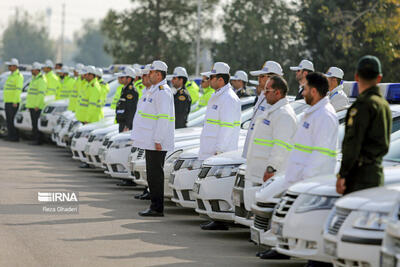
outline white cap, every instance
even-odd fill
[[[241,70],[237,71],[236,71],[234,76],[231,77],[230,80],[240,80],[246,82],[248,82],[248,77],[247,73]]]
[[[44,67],[54,68],[54,65],[52,61],[48,59],[49,60],[46,60],[43,66]]]
[[[291,67],[290,66],[290,70],[295,71],[306,69],[312,71],[314,71],[314,67],[312,62],[308,60],[304,59],[300,62],[299,66]]]
[[[173,72],[173,74],[169,75],[167,75],[167,79],[171,79],[175,77],[184,77],[188,78],[188,75],[186,69],[183,67],[176,67]]]
[[[337,67],[330,67],[325,75],[327,78],[331,77],[335,77],[341,79],[343,79],[344,74],[343,70]]]
[[[154,61],[153,61],[150,67],[150,70],[155,70],[167,72],[168,67],[166,63],[162,61],[156,60]]]
[[[103,70],[100,68],[96,68],[96,76],[102,77],[103,75]]]
[[[32,70],[40,70],[42,68],[42,64],[41,64],[38,62],[34,62],[32,65]]]
[[[117,78],[124,77],[125,74],[123,72],[119,72],[114,74]]]
[[[274,61],[266,61],[262,67],[261,70],[255,71],[251,71],[250,74],[254,76],[259,76],[259,75],[271,73],[276,74],[281,76],[283,75],[283,71],[281,65],[278,63]]]
[[[13,66],[11,65],[19,66],[19,64],[18,59],[14,58],[13,58],[9,61],[5,62],[6,65]]]
[[[143,66],[142,65],[141,71],[141,75],[149,74],[150,70],[151,64],[147,64]]]
[[[66,66],[64,66],[61,68],[61,72],[64,73],[65,73],[69,74],[70,68]]]
[[[133,69],[139,69],[143,66],[141,65],[136,63],[132,65]]]
[[[207,72],[205,72],[201,73],[201,75],[209,77],[210,75],[223,74],[229,74],[230,69],[229,65],[223,62],[216,62],[213,66],[211,71]]]
[[[74,70],[79,72],[81,70],[85,67],[84,66],[82,63],[77,63]]]
[[[90,65],[91,66],[87,66],[84,71],[83,74],[90,74],[88,73],[96,75],[96,68],[94,66]]]
[[[136,71],[132,68],[131,67],[127,67],[127,69],[126,67],[123,73],[123,77],[130,77],[134,79],[137,75]]]
[[[78,74],[81,75],[86,74],[86,66],[83,65],[82,69],[78,70]]]

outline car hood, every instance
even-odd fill
[[[400,184],[394,184],[382,187],[377,187],[359,191],[350,194],[339,199],[335,204],[335,206],[343,209],[356,210],[360,210],[376,212],[381,212],[388,213],[392,210],[393,206],[397,201],[398,197],[400,193]]]
[[[79,131],[83,132],[87,131],[91,131],[97,129],[107,127],[114,123],[114,119],[112,118],[105,118],[97,122],[91,123],[84,125],[80,126],[78,130]]]
[[[49,103],[46,105],[50,106],[59,107],[68,106],[69,101],[68,99],[54,100],[53,101],[54,96],[50,96],[46,97],[45,101]]]
[[[175,146],[174,151],[176,151],[182,149],[182,150],[194,148],[199,146],[200,144],[200,139],[198,138],[193,139],[187,140],[175,142]]]
[[[207,159],[202,163],[205,165],[233,165],[242,164],[246,162],[246,161],[247,160],[242,157],[243,149],[243,148],[238,150],[227,152],[225,152],[215,156],[213,156]]]
[[[107,127],[94,130],[91,133],[91,135],[104,135],[114,131],[118,131],[119,127],[119,125],[118,124],[114,124],[112,125]]]
[[[297,193],[305,193],[317,195],[330,196],[340,196],[336,191],[336,175],[324,175],[306,180],[295,184],[289,188],[289,191]],[[384,168],[385,181],[385,185],[388,185],[396,183],[400,183],[400,165],[395,165],[393,166],[388,166]]]
[[[117,141],[126,140],[130,140],[131,138],[131,131],[127,131],[127,132],[118,133],[117,135],[113,136],[110,140],[114,142]]]

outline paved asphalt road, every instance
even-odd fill
[[[255,256],[258,247],[249,242],[249,229],[234,227],[227,231],[210,232],[201,230],[198,225],[205,220],[198,217],[194,211],[179,208],[167,202],[164,219],[145,219],[136,214],[148,206],[147,201],[133,200],[133,195],[142,192],[139,188],[122,188],[115,185],[116,181],[106,176],[99,170],[78,169],[79,162],[72,160],[69,152],[53,145],[31,146],[24,141],[19,143],[9,143],[0,139],[0,266],[185,266],[303,266],[302,262],[278,262],[261,260]],[[79,214],[49,215],[34,209],[41,205],[38,201],[38,192],[55,192],[57,191],[70,191],[79,192]]]

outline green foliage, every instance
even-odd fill
[[[304,37],[305,47],[310,54],[318,70],[325,71],[331,66],[337,66],[343,69],[345,73],[345,79],[354,80],[354,71],[358,60],[362,55],[371,54],[376,56],[381,60],[383,68],[384,80],[388,82],[398,82],[398,68],[400,61],[400,35],[398,34],[400,29],[400,8],[398,0],[379,0],[375,1],[359,0],[348,1],[348,0],[325,1],[321,0],[301,0],[299,3],[298,15],[302,23],[302,33]]]
[[[239,69],[247,71],[256,70],[260,69],[264,62],[268,60],[272,60],[280,63],[284,70],[285,76],[292,88],[292,93],[297,92],[298,83],[295,80],[295,75],[289,70],[289,66],[297,65],[301,56],[299,48],[301,47],[301,40],[298,36],[299,30],[299,24],[293,10],[289,8],[286,1],[272,0],[233,0],[224,7],[225,13],[223,19],[223,28],[225,35],[225,40],[217,42],[214,47],[213,53],[215,61],[223,61],[228,63],[231,67],[232,73]]]
[[[118,13],[113,10],[109,11],[107,15],[102,22],[102,30],[108,39],[105,48],[113,57],[115,63],[130,63],[135,62],[144,64],[149,63],[156,59],[160,59],[168,63],[170,69],[178,65],[185,66],[190,73],[194,68],[194,43],[196,35],[197,17],[197,0],[147,0],[145,1],[133,0],[133,8],[124,12]],[[202,9],[203,25],[207,25],[209,20],[212,8],[218,0],[203,0]]]
[[[54,58],[55,54],[54,45],[50,39],[46,28],[41,25],[42,18],[36,18],[32,19],[26,11],[17,11],[17,15],[10,21],[2,36],[2,56],[5,60],[13,57],[18,58],[21,63],[30,63],[34,61],[43,61],[49,58]]]
[[[75,37],[78,48],[78,54],[74,57],[74,61],[82,63],[88,65],[103,66],[107,66],[112,63],[112,57],[106,53],[104,49],[105,37],[103,36],[99,26],[95,24],[92,20],[87,20],[84,24],[82,28],[82,33],[77,34]]]

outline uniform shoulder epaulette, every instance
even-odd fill
[[[159,90],[164,90],[164,88],[161,84],[159,87]]]
[[[133,85],[129,85],[129,87],[128,88],[132,90],[133,89]]]

